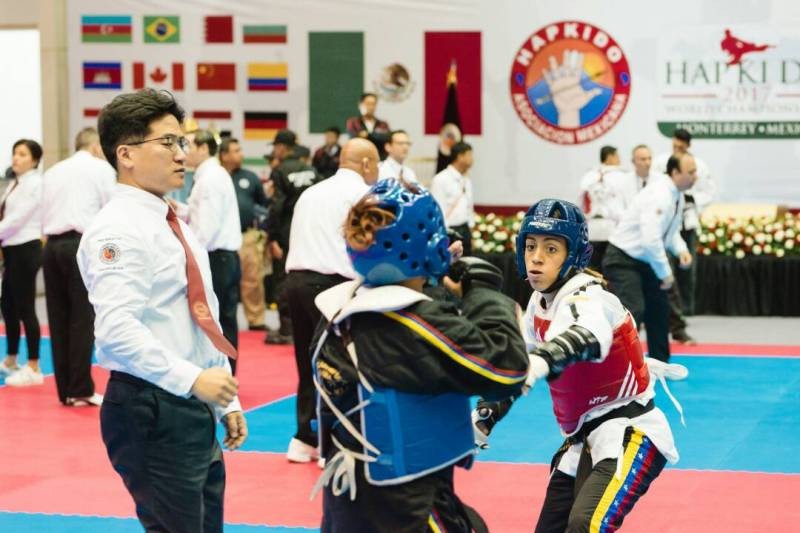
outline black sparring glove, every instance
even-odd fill
[[[494,427],[508,412],[518,396],[514,396],[504,400],[493,402],[489,402],[481,398],[472,413],[473,428],[475,441],[476,445],[482,449],[488,448],[488,437]]]
[[[551,340],[536,347],[531,355],[539,356],[547,362],[550,372],[547,379],[551,380],[557,378],[569,366],[576,363],[601,359],[601,352],[599,342],[592,332],[581,326],[575,324]]]
[[[448,274],[451,279],[456,282],[461,282],[463,295],[466,296],[473,287],[481,287],[501,291],[503,284],[503,278],[502,273],[497,267],[482,259],[475,257],[463,257],[452,265]]]

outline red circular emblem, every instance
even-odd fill
[[[577,144],[589,142],[601,136],[615,125],[625,109],[629,99],[631,87],[631,77],[627,59],[616,41],[604,31],[589,23],[578,21],[562,21],[550,24],[533,33],[517,51],[512,65],[510,84],[512,103],[518,115],[530,130],[544,139],[557,144]]]
[[[202,320],[210,318],[210,313],[209,309],[207,305],[201,302],[195,302],[193,305],[193,310],[195,315],[197,319],[201,319]]]

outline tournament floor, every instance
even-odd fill
[[[796,500],[800,490],[800,346],[704,345],[690,348],[674,346],[674,360],[690,368],[689,380],[670,384],[672,392],[684,406],[687,427],[682,427],[675,409],[657,384],[657,403],[670,419],[681,456],[679,463],[666,469],[625,521],[623,532],[742,533],[795,530],[800,520],[800,508]],[[42,340],[42,366],[47,375],[44,386],[17,389],[0,384],[0,532],[94,533],[140,532],[132,501],[109,463],[100,437],[97,408],[65,408],[57,402],[48,338]],[[319,474],[317,466],[288,464],[283,453],[294,430],[294,391],[296,384],[292,347],[264,346],[262,334],[243,332],[240,337],[240,393],[252,435],[241,451],[225,453],[227,476],[225,530],[235,533],[294,533],[319,531],[322,497],[309,501],[310,490]],[[494,533],[532,532],[543,499],[551,455],[561,442],[545,386],[539,385],[516,406],[492,436],[491,449],[482,452],[472,470],[457,472],[456,486],[458,494],[481,513]],[[93,372],[99,392],[104,390],[108,374],[95,365]],[[5,337],[0,337],[0,350],[5,353]]]

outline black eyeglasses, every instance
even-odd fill
[[[126,143],[128,145],[138,145],[155,141],[162,141],[161,144],[176,153],[178,147],[185,153],[187,153],[189,148],[189,140],[185,137],[180,137],[169,134],[161,137],[143,140],[138,142]]]

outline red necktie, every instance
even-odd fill
[[[168,207],[167,216],[167,222],[179,240],[184,250],[186,257],[187,291],[190,313],[194,321],[206,334],[217,349],[232,359],[238,358],[237,351],[223,335],[218,325],[212,317],[205,294],[201,274],[197,263],[183,235],[175,213],[172,209]]]
[[[10,195],[18,184],[18,178],[15,178],[13,182],[9,187],[8,191],[5,197],[0,205],[0,221],[2,221],[4,217],[6,206],[7,201]]]

